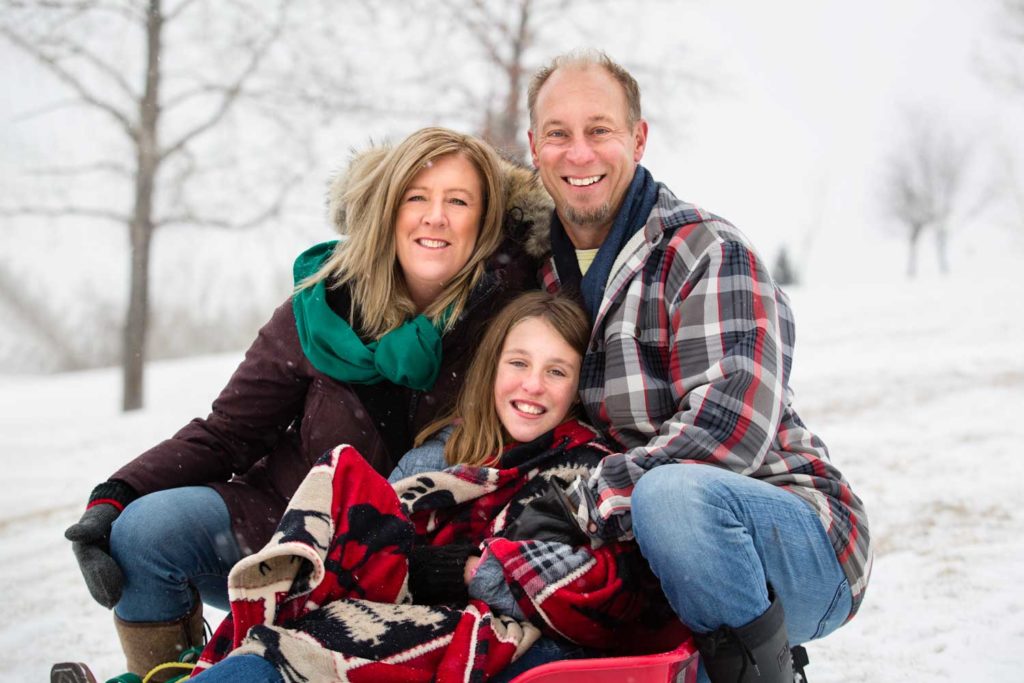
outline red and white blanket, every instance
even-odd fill
[[[351,446],[339,446],[320,459],[294,495],[272,540],[261,551],[240,561],[228,576],[232,610],[203,652],[194,675],[233,653],[258,653],[276,667],[285,681],[482,681],[495,674],[529,648],[542,632],[598,648],[614,649],[622,646],[622,634],[643,621],[670,640],[679,636],[675,627],[649,621],[665,602],[633,543],[614,543],[595,548],[501,538],[501,532],[554,475],[567,481],[587,474],[608,451],[591,428],[571,420],[558,427],[547,438],[510,449],[501,456],[500,467],[459,467],[404,479],[391,487]],[[452,606],[414,605],[408,589],[408,554],[414,543],[436,545],[468,541],[478,544],[485,559],[489,553],[499,561],[522,620],[496,613],[480,600]]]

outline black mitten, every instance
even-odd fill
[[[89,591],[93,598],[104,607],[111,608],[119,601],[123,587],[123,573],[109,553],[109,538],[113,522],[119,516],[121,509],[138,495],[123,482],[111,481],[96,487],[90,497],[91,501],[114,501],[94,504],[86,510],[78,522],[65,530],[65,537],[72,542],[72,549]],[[118,507],[115,502],[123,507]]]
[[[590,545],[590,539],[580,526],[572,510],[572,505],[561,485],[561,480],[553,477],[542,494],[528,503],[519,516],[505,528],[503,535],[510,540],[533,540],[562,543],[575,546]]]
[[[409,589],[416,604],[425,605],[433,605],[453,603],[464,604],[468,602],[468,593],[464,578],[464,572],[467,561],[471,556],[480,554],[477,546],[470,544],[454,544],[441,546],[414,546],[409,555]]]

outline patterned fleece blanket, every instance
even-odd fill
[[[635,631],[642,618],[649,651],[679,642],[678,621],[668,618],[660,593],[633,543],[611,543],[595,548],[536,541],[511,541],[500,533],[553,476],[568,481],[588,473],[608,451],[589,427],[571,420],[540,440],[505,451],[498,467],[455,466],[444,471],[410,477],[390,486],[352,447],[341,445],[320,458],[295,494],[272,540],[259,552],[238,562],[228,577],[231,611],[203,652],[193,676],[231,654],[254,653],[270,661],[288,683],[304,681],[483,681],[497,673],[530,647],[542,632],[601,649],[621,648],[623,631]],[[497,613],[479,599],[461,605],[431,606],[413,604],[408,587],[408,554],[414,543],[437,545],[470,541],[479,545],[483,559],[498,559],[516,606],[516,617]]]

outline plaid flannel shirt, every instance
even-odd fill
[[[817,512],[850,583],[853,602],[852,617],[861,603],[872,563],[865,506],[831,462],[825,444],[805,427],[793,407],[789,381],[795,330],[789,302],[743,234],[729,223],[677,198],[660,183],[658,200],[645,225],[622,249],[609,276],[581,373],[580,391],[590,422],[614,440],[624,451],[605,458],[587,483],[579,482],[569,489],[592,533],[606,539],[631,538],[630,497],[636,481],[649,469],[667,463],[685,461],[709,463],[783,487],[801,498]],[[561,287],[552,257],[541,270],[544,287],[553,292]]]

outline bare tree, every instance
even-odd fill
[[[426,43],[418,52],[430,54],[427,44],[440,32],[450,32],[453,25],[466,40],[449,40],[443,55],[439,59],[425,61],[422,66],[428,77],[418,74],[413,78],[421,83],[429,83],[428,88],[441,89],[453,97],[448,99],[447,109],[431,106],[429,92],[414,96],[425,104],[420,110],[426,109],[441,118],[465,117],[476,131],[509,158],[523,160],[527,158],[525,139],[525,105],[527,81],[534,67],[532,52],[545,41],[545,25],[550,28],[560,16],[575,4],[574,0],[513,0],[498,3],[485,0],[419,0],[412,3],[413,11],[430,19],[433,26],[426,34]]]
[[[127,227],[130,245],[130,285],[123,330],[123,410],[141,408],[150,298],[150,266],[154,234],[158,228],[178,224],[231,228],[256,225],[278,214],[288,194],[307,168],[284,170],[241,212],[224,210],[224,202],[210,201],[217,185],[210,177],[218,162],[210,147],[212,133],[236,123],[240,104],[263,109],[265,122],[287,125],[286,119],[270,100],[276,90],[268,83],[268,73],[287,72],[281,51],[292,5],[286,0],[271,2],[180,0],[4,0],[0,35],[50,73],[71,97],[46,110],[76,107],[100,116],[119,142],[110,155],[83,166],[58,165],[52,172],[65,175],[112,174],[121,179],[127,191],[122,202],[98,201],[91,197],[52,201],[34,200],[22,205],[5,205],[2,214],[102,220]],[[275,95],[280,98],[287,88],[280,87]]]
[[[930,230],[935,233],[939,269],[943,274],[949,271],[948,248],[948,233],[953,215],[964,195],[969,158],[970,147],[935,120],[917,111],[907,114],[906,136],[902,145],[889,157],[884,177],[883,207],[906,232],[909,247],[907,275],[914,278],[917,271],[917,248],[921,235]]]
[[[782,286],[799,285],[800,279],[797,271],[791,261],[787,247],[784,243],[777,253],[775,261],[772,270],[772,275],[777,284]]]
[[[535,0],[518,0],[508,3],[488,3],[483,0],[471,0],[465,10],[457,13],[470,35],[482,50],[489,64],[501,77],[494,80],[505,90],[490,102],[494,104],[484,108],[480,135],[513,158],[525,158],[526,150],[521,141],[522,132],[521,115],[526,86],[524,80],[529,74],[524,60],[535,36],[534,24],[543,20],[543,13],[565,8],[566,0],[561,0],[544,8]]]
[[[0,308],[6,308],[15,321],[21,321],[23,329],[27,328],[28,336],[38,339],[46,348],[46,352],[55,358],[60,366],[75,369],[86,367],[86,363],[67,337],[56,332],[61,327],[52,318],[48,310],[25,298],[19,284],[19,277],[0,264]],[[12,324],[12,320],[8,318],[5,324]]]
[[[986,40],[976,62],[980,74],[994,86],[1017,96],[1024,96],[1024,0],[999,0],[995,14],[994,28],[995,40]],[[998,144],[997,157],[1001,189],[995,192],[1008,204],[1009,211],[1016,216],[1012,221],[1017,229],[1024,229],[1024,182],[1021,182],[1019,168],[1022,162],[1016,158],[1011,144]]]
[[[1019,95],[1024,95],[1024,0],[999,0],[995,14],[994,25],[995,40],[986,42],[980,54],[976,65],[982,76],[994,84]]]
[[[568,35],[574,36],[576,44],[605,45],[612,53],[616,44],[631,45],[631,18],[656,5],[670,5],[662,0],[623,3],[615,0],[509,0],[505,3],[485,0],[428,0],[436,26],[459,26],[469,38],[468,45],[459,55],[463,64],[451,64],[440,70],[449,74],[445,90],[461,97],[459,108],[466,112],[479,112],[472,124],[479,134],[510,158],[524,160],[528,158],[525,133],[527,127],[526,90],[534,70],[553,56],[555,46],[565,43]],[[669,55],[623,60],[623,64],[640,80],[658,84],[661,94],[690,92],[696,89],[713,90],[711,79],[699,75],[680,58],[678,45],[673,45]],[[615,26],[617,41],[606,38],[608,25]],[[679,111],[675,109],[672,123],[678,123]],[[623,50],[624,54],[637,55],[637,50]],[[590,23],[600,27],[600,37]],[[436,85],[440,79],[434,77],[429,81]]]

